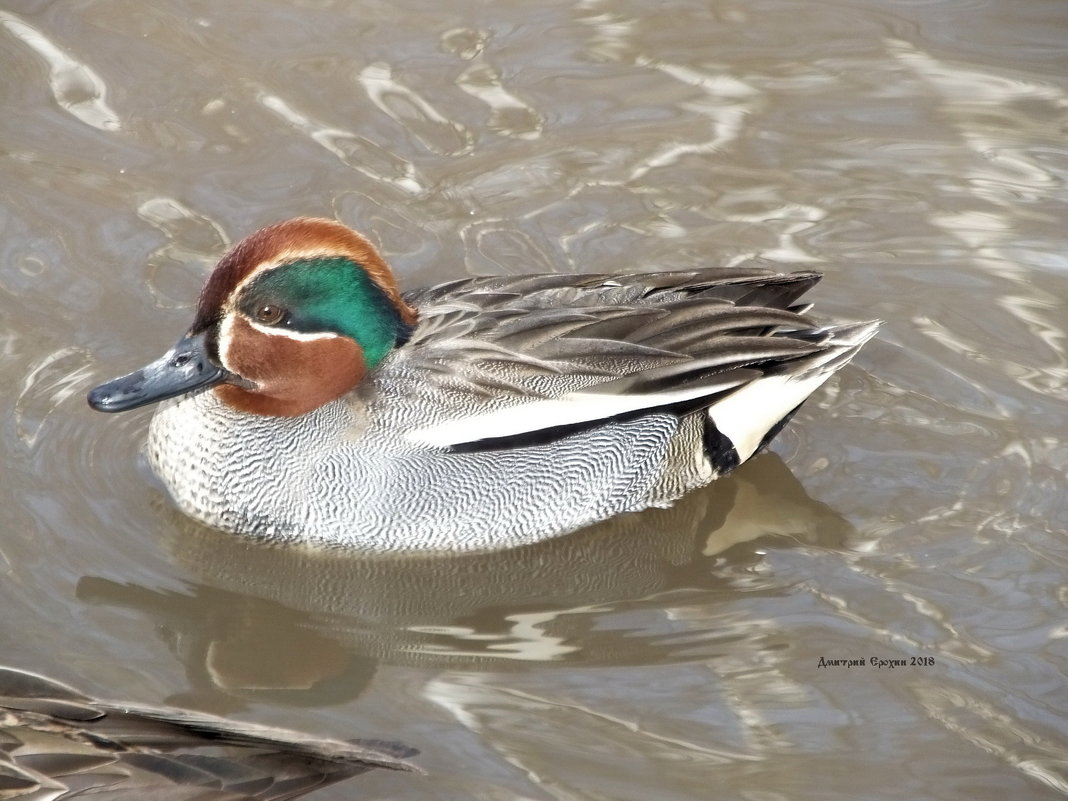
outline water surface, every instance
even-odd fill
[[[418,746],[428,777],[368,774],[318,798],[535,799],[1056,798],[1068,794],[1068,627],[1068,350],[1065,345],[1068,87],[1068,7],[1061,0],[945,2],[722,0],[695,2],[290,2],[141,4],[116,0],[58,3],[24,1],[0,9],[3,114],[0,118],[0,397],[6,411],[0,431],[0,654],[3,662],[48,673],[100,695],[175,704],[342,737],[388,737]],[[137,460],[150,410],[104,418],[84,406],[88,387],[157,356],[185,329],[199,284],[225,246],[264,224],[297,214],[334,216],[370,235],[409,287],[475,274],[670,269],[761,257],[827,274],[814,296],[825,317],[886,319],[883,333],[808,403],[767,454],[673,508],[629,516],[541,546],[483,557],[382,559],[267,548],[196,526],[177,513]]]

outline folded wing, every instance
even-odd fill
[[[438,423],[408,432],[412,442],[448,448],[496,447],[662,410],[683,414],[705,409],[745,460],[771,428],[856,352],[874,332],[877,322],[823,327],[809,318],[797,300],[821,278],[816,272],[781,273],[756,266],[655,274],[567,276],[547,275],[466,279],[408,295],[408,300],[418,308],[421,320],[410,341],[420,347],[400,350],[416,377],[434,387],[434,396],[453,398],[456,407]]]

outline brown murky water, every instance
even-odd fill
[[[0,661],[48,673],[105,696],[174,703],[330,735],[394,737],[420,748],[427,777],[369,774],[316,798],[545,799],[1058,798],[1068,794],[1068,446],[1065,222],[1068,218],[1068,6],[1063,0],[580,2],[171,2],[10,0],[0,12],[0,364],[3,370],[0,491]],[[816,298],[824,315],[887,320],[883,334],[809,403],[767,455],[673,509],[633,516],[539,547],[481,557],[388,560],[268,549],[192,525],[173,509],[136,460],[149,412],[104,418],[84,406],[88,387],[154,357],[183,330],[204,272],[227,244],[264,224],[296,214],[333,215],[371,235],[410,286],[473,274],[682,268],[758,255],[827,272]]]

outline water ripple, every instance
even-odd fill
[[[15,401],[15,419],[19,438],[30,451],[35,449],[42,429],[47,419],[58,406],[82,390],[89,380],[91,358],[84,349],[73,347],[63,347],[38,359],[23,380],[21,389]]]
[[[430,151],[443,155],[456,156],[471,152],[474,138],[465,126],[444,116],[428,101],[419,94],[395,80],[390,65],[383,62],[377,62],[362,69],[355,77],[374,104],[387,115],[407,130]]]
[[[148,255],[146,282],[159,309],[188,309],[192,299],[196,298],[202,283],[221,252],[229,246],[229,239],[219,224],[192,210],[174,198],[154,197],[142,202],[137,209],[138,216],[163,234],[168,241]]]
[[[70,55],[41,32],[15,15],[5,11],[0,11],[0,24],[14,36],[37,53],[46,63],[50,69],[49,84],[58,105],[78,119],[91,126],[107,132],[117,132],[123,127],[119,116],[106,102],[107,87],[103,79],[89,66]]]
[[[259,92],[258,99],[261,104],[341,160],[345,164],[374,180],[388,183],[410,194],[420,194],[425,192],[424,184],[417,176],[415,166],[392,151],[370,140],[343,129],[325,125],[303,114],[282,98],[271,93]]]
[[[1068,794],[1068,762],[1062,742],[1025,723],[1015,710],[1002,710],[995,701],[979,697],[969,690],[923,683],[911,689],[927,713],[947,729],[972,744],[1005,761],[1019,771],[1063,793]]]
[[[1044,123],[1043,118],[1058,120],[1068,111],[1068,93],[1055,86],[1015,76],[1000,75],[988,70],[943,61],[906,42],[888,39],[886,45],[890,54],[912,70],[918,78],[932,86],[942,97],[942,111],[959,132],[967,146],[981,158],[970,170],[976,195],[1004,207],[1016,206],[1021,194],[1034,200],[1062,187],[1062,182],[1056,180],[1044,164],[1037,162],[1029,147],[1018,144],[1027,142],[1021,135],[1027,129],[1048,128],[1048,134],[1057,135],[1059,124]],[[1017,105],[1037,103],[1048,106],[1049,114],[1020,114]]]
[[[455,80],[459,88],[489,106],[492,111],[488,126],[499,135],[526,140],[534,140],[540,137],[545,123],[544,118],[530,105],[505,88],[501,72],[484,58],[484,51],[489,39],[488,32],[460,28],[448,31],[442,35],[442,46],[464,60],[474,62]]]

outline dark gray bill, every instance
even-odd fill
[[[211,361],[208,356],[203,333],[183,338],[162,357],[141,369],[96,387],[89,392],[87,398],[89,404],[93,409],[104,412],[121,412],[174,397],[219,383],[228,378],[228,372]]]

